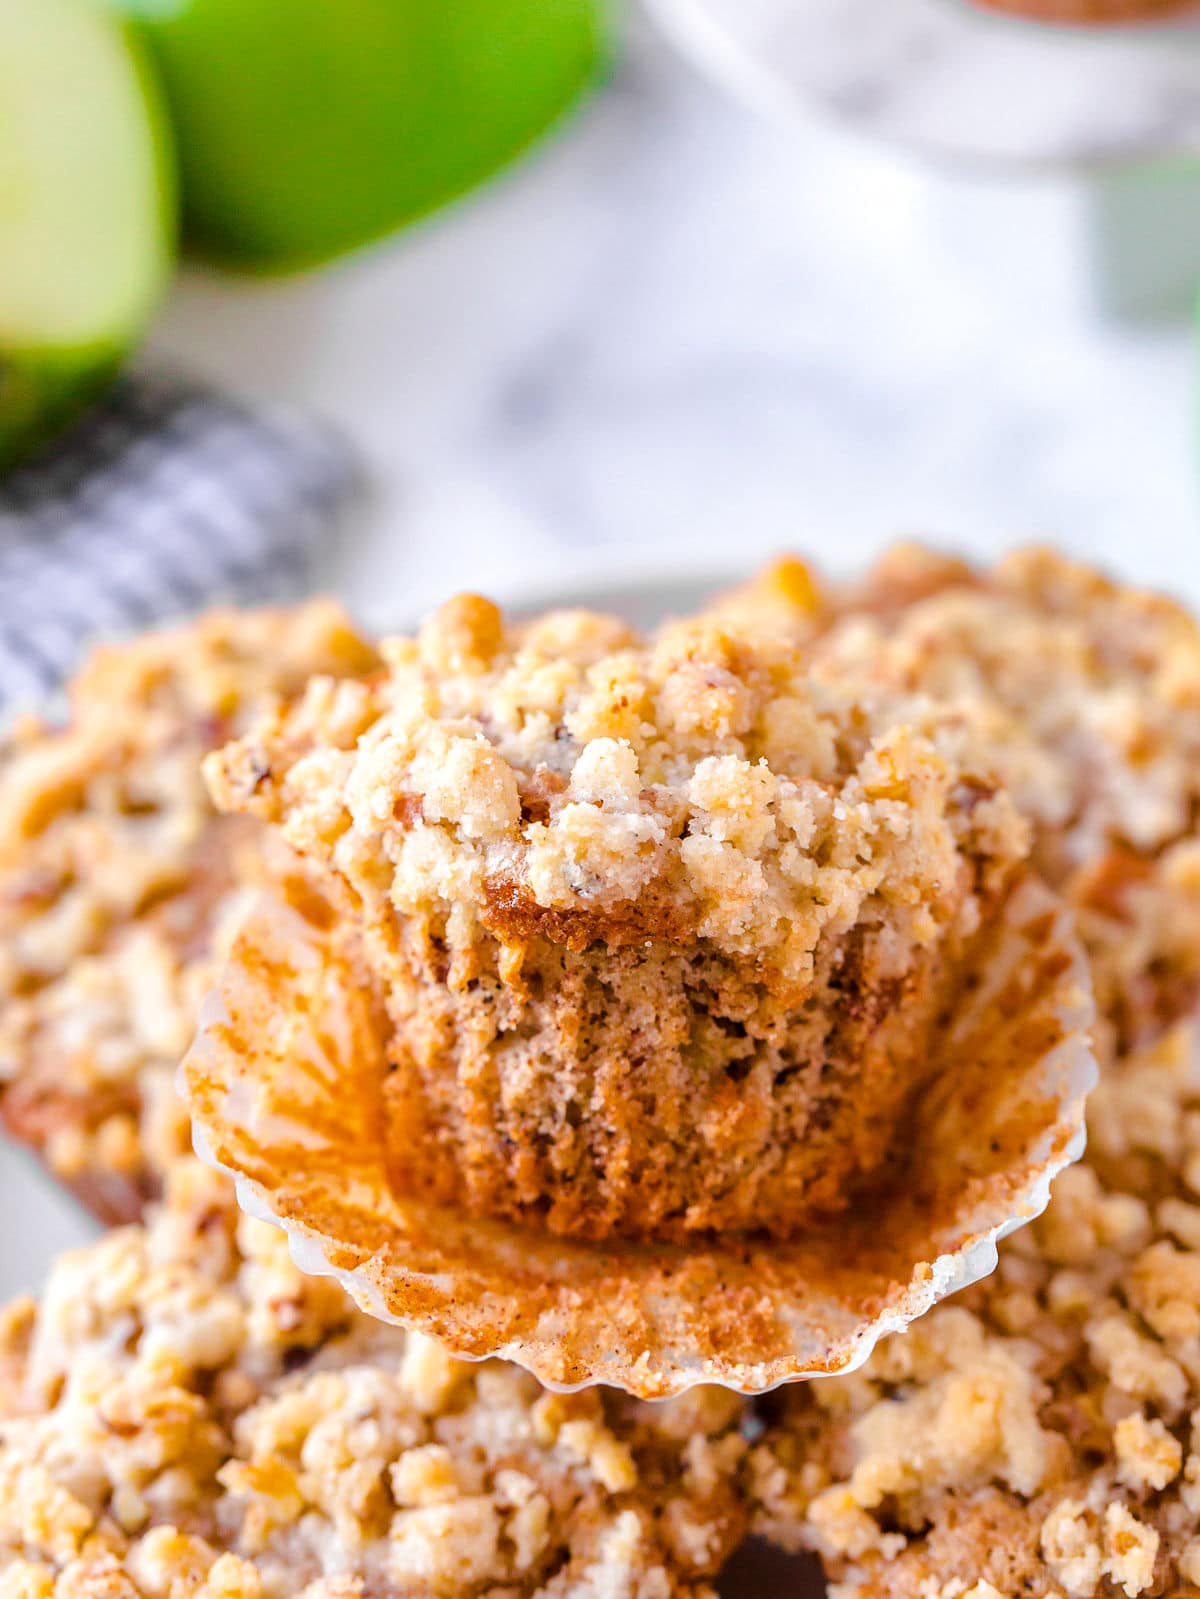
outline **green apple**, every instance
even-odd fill
[[[84,0],[0,0],[0,471],[25,454],[78,409],[110,376],[144,331],[171,269],[174,250],[174,214],[169,141],[151,70],[130,29]]]
[[[533,141],[593,77],[603,53],[602,0],[108,0],[141,21],[167,93],[179,149],[186,241],[201,253],[238,268],[281,273],[320,263],[421,216],[479,182]]]

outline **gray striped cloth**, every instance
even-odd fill
[[[188,380],[152,375],[127,377],[78,424],[36,459],[0,480],[0,710],[27,707],[58,687],[93,639],[128,633],[222,600],[254,603],[294,598],[307,588],[311,554],[340,519],[360,487],[359,467],[348,445],[326,426],[287,409],[254,409]]]

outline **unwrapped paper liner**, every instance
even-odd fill
[[[915,1119],[907,1158],[887,1185],[842,1216],[784,1243],[764,1237],[699,1238],[689,1245],[573,1240],[397,1193],[388,1179],[379,1099],[385,1064],[380,1008],[360,967],[356,940],[298,875],[259,899],[203,1012],[198,1037],[181,1070],[199,1154],[234,1177],[242,1208],[287,1230],[295,1263],[305,1272],[334,1275],[367,1314],[427,1332],[466,1358],[504,1357],[558,1390],[605,1382],[645,1398],[665,1397],[704,1382],[754,1394],[791,1379],[850,1371],[865,1360],[879,1339],[995,1269],[997,1240],[1044,1210],[1053,1176],[1082,1152],[1084,1100],[1096,1077],[1086,1031],[1093,1016],[1086,965],[1059,902],[1034,879],[1022,879],[971,951],[971,978],[943,1039],[935,1077]]]

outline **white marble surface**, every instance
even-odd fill
[[[372,621],[398,617],[462,583],[505,590],[593,567],[747,560],[796,543],[836,561],[854,560],[898,531],[924,530],[982,552],[1030,535],[1052,536],[1147,580],[1200,588],[1191,341],[1187,320],[1120,321],[1100,308],[1109,291],[1090,245],[1098,225],[1095,191],[1067,179],[991,185],[932,171],[830,128],[784,129],[730,101],[644,33],[609,87],[550,145],[489,191],[407,237],[328,273],[286,283],[241,283],[193,274],[175,295],[154,346],[248,392],[289,395],[323,409],[362,445],[376,488],[366,527],[331,554],[332,575]]]

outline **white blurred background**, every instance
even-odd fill
[[[370,623],[396,622],[462,584],[506,594],[673,564],[728,568],[789,545],[844,566],[899,533],[917,532],[983,554],[1028,537],[1049,537],[1140,579],[1200,593],[1191,327],[1177,291],[1158,298],[1140,279],[1171,274],[1163,253],[1200,203],[1200,189],[1153,188],[1123,218],[1122,265],[1100,237],[1111,227],[1113,185],[1062,176],[1003,181],[942,169],[819,122],[783,125],[710,86],[643,21],[613,79],[560,136],[483,193],[387,246],[318,275],[280,285],[187,275],[153,340],[153,349],[247,393],[303,400],[335,420],[363,449],[376,484],[371,506],[329,555],[328,575]]]

